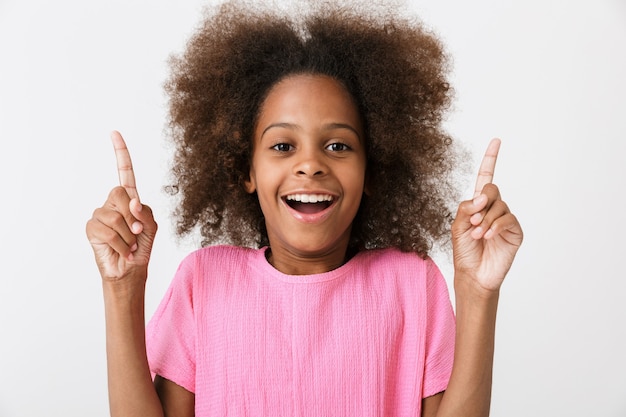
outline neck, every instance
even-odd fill
[[[266,254],[267,260],[274,268],[283,273],[289,275],[310,275],[328,272],[338,268],[347,262],[357,251],[349,250],[347,247],[340,250],[332,250],[327,253],[307,254],[294,253],[287,251],[282,251],[276,248],[269,248]]]

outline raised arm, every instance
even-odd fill
[[[145,333],[144,297],[148,263],[157,227],[149,207],[141,204],[137,190],[130,156],[124,140],[118,132],[113,132],[111,136],[116,155],[120,186],[113,189],[102,207],[95,210],[86,227],[87,236],[91,244],[102,279],[105,306],[107,363],[110,409],[112,416],[164,416],[163,410],[151,377],[146,356]]]
[[[498,187],[492,183],[500,144],[500,139],[494,139],[490,143],[480,166],[473,199],[460,203],[452,229],[455,274],[454,281],[457,323],[454,365],[449,384],[434,415],[438,417],[459,416],[468,417],[489,416],[491,395],[496,316],[500,287],[511,265],[523,238],[521,226],[501,197]]]

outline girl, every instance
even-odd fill
[[[172,61],[172,76],[166,87],[171,97],[171,122],[176,148],[170,192],[181,196],[177,216],[180,235],[200,228],[204,246],[184,259],[165,296],[146,329],[144,318],[144,292],[150,255],[157,227],[149,207],[140,203],[128,150],[119,132],[112,135],[121,181],[87,224],[87,233],[104,283],[110,404],[112,415],[389,416],[483,416],[489,414],[495,323],[499,289],[522,240],[522,229],[491,182],[500,140],[491,141],[481,165],[474,197],[459,204],[453,223],[449,206],[458,196],[451,176],[461,155],[440,126],[451,95],[445,77],[446,61],[439,41],[412,19],[325,4],[291,20],[244,4],[227,3],[207,16],[182,57]],[[427,253],[434,244],[442,244],[452,236],[456,319],[443,278]]]

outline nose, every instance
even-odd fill
[[[323,151],[312,149],[304,149],[300,151],[293,169],[295,175],[302,176],[322,176],[326,174],[329,169],[324,161],[324,156]]]

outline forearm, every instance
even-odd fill
[[[137,416],[147,417],[154,416],[163,416],[163,411],[153,383],[151,377],[147,361],[145,337],[144,284],[105,282],[103,284],[105,306],[107,363],[109,398],[111,415],[116,417]]]
[[[439,417],[457,416],[470,417],[483,417],[489,415],[491,396],[496,317],[499,295],[498,291],[485,291],[477,289],[462,279],[455,279],[456,317],[457,322],[454,363],[452,373],[448,387],[443,396],[437,415]]]

